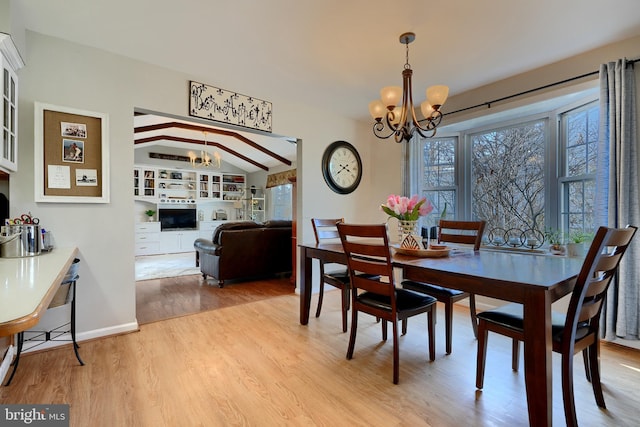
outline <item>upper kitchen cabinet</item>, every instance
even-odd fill
[[[0,66],[1,74],[0,79],[2,83],[2,95],[0,105],[0,169],[10,172],[17,172],[18,152],[18,79],[16,73],[19,69],[23,67],[24,63],[9,34],[0,33]]]

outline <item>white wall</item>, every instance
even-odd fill
[[[135,107],[187,117],[189,80],[203,81],[215,85],[217,76],[224,74],[228,89],[243,92],[243,80],[252,77],[249,71],[244,76],[226,61],[208,74],[187,75],[32,32],[26,32],[26,51],[21,52],[27,65],[19,72],[20,89],[19,108],[19,171],[11,177],[11,215],[30,211],[41,219],[43,227],[53,232],[58,246],[78,246],[82,262],[78,292],[77,326],[80,339],[109,334],[136,327],[134,267],[134,203],[131,195],[132,171],[134,160],[133,112]],[[367,148],[371,138],[362,138],[364,126],[325,111],[319,111],[280,97],[266,88],[264,92],[251,95],[272,101],[278,112],[273,121],[275,134],[290,135],[301,139],[297,162],[299,194],[298,215],[307,221],[321,207],[317,214],[342,215],[356,220],[376,205],[370,195],[371,184],[378,180],[367,165],[376,156]],[[111,201],[107,204],[34,203],[34,101],[109,114],[110,123]],[[352,197],[338,196],[332,193],[323,182],[319,162],[325,147],[339,138],[350,141],[363,152],[366,174],[360,187]],[[299,239],[305,241],[312,237],[310,225],[302,224]]]

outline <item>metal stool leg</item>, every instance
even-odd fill
[[[11,374],[8,380],[5,384],[5,386],[9,386],[16,372],[19,362],[22,349],[24,340],[24,332],[20,332],[16,335],[18,335],[18,339],[17,354],[15,359],[13,363],[13,369]]]
[[[75,355],[81,366],[84,366],[84,363],[80,357],[78,350],[79,346],[76,341],[76,332],[75,317],[76,285],[76,281],[73,281],[72,285],[73,287],[73,293],[71,311],[71,333]]]

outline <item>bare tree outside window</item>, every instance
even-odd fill
[[[429,139],[422,138],[412,151],[411,177],[418,178],[414,188],[434,204],[435,209],[422,225],[434,225],[446,206],[446,217],[458,219],[482,219],[487,221],[487,233],[500,237],[502,233],[511,237],[518,237],[517,231],[506,233],[513,229],[525,232],[527,237],[532,236],[542,237],[545,231],[558,231],[562,237],[587,236],[595,231],[594,216],[596,153],[599,131],[599,108],[597,99],[590,95],[581,103],[574,103],[537,115],[501,123],[493,122],[493,127],[478,129],[468,128],[448,136]]]
[[[471,136],[472,152],[472,217],[486,219],[488,228],[500,228],[507,230],[514,228],[522,230],[534,229],[540,231],[544,230],[544,202],[545,198],[544,173],[546,120],[532,122],[483,132]]]
[[[560,180],[562,184],[561,225],[567,235],[577,235],[594,232],[595,228],[594,208],[595,192],[595,179],[597,152],[597,143],[599,132],[599,106],[594,102],[562,114],[560,119],[561,127],[561,139],[563,143],[565,155],[564,173]]]
[[[456,191],[457,187],[456,180],[456,138],[437,138],[439,139],[424,140],[422,149],[423,171],[423,196],[427,197],[434,206],[434,210],[432,214],[435,218],[440,218],[445,209],[446,203],[446,218],[455,218],[456,210]]]

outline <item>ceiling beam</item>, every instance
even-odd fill
[[[177,122],[169,122],[153,125],[142,126],[134,128],[134,133],[153,131],[174,128],[178,128],[188,130],[204,132],[232,137],[237,139],[247,144],[253,148],[289,166],[293,163],[291,161],[263,147],[257,143],[245,137],[237,132],[185,123]],[[204,144],[204,141],[192,140],[195,143]],[[133,141],[137,144],[139,140]],[[219,145],[222,150],[224,148]]]
[[[187,138],[174,136],[162,135],[160,136],[155,136],[146,138],[136,139],[133,144],[141,144],[158,141],[166,140],[189,143],[204,145],[203,141]],[[208,142],[206,147],[216,147],[257,167],[266,171],[270,171],[268,167],[239,153],[216,142]]]

